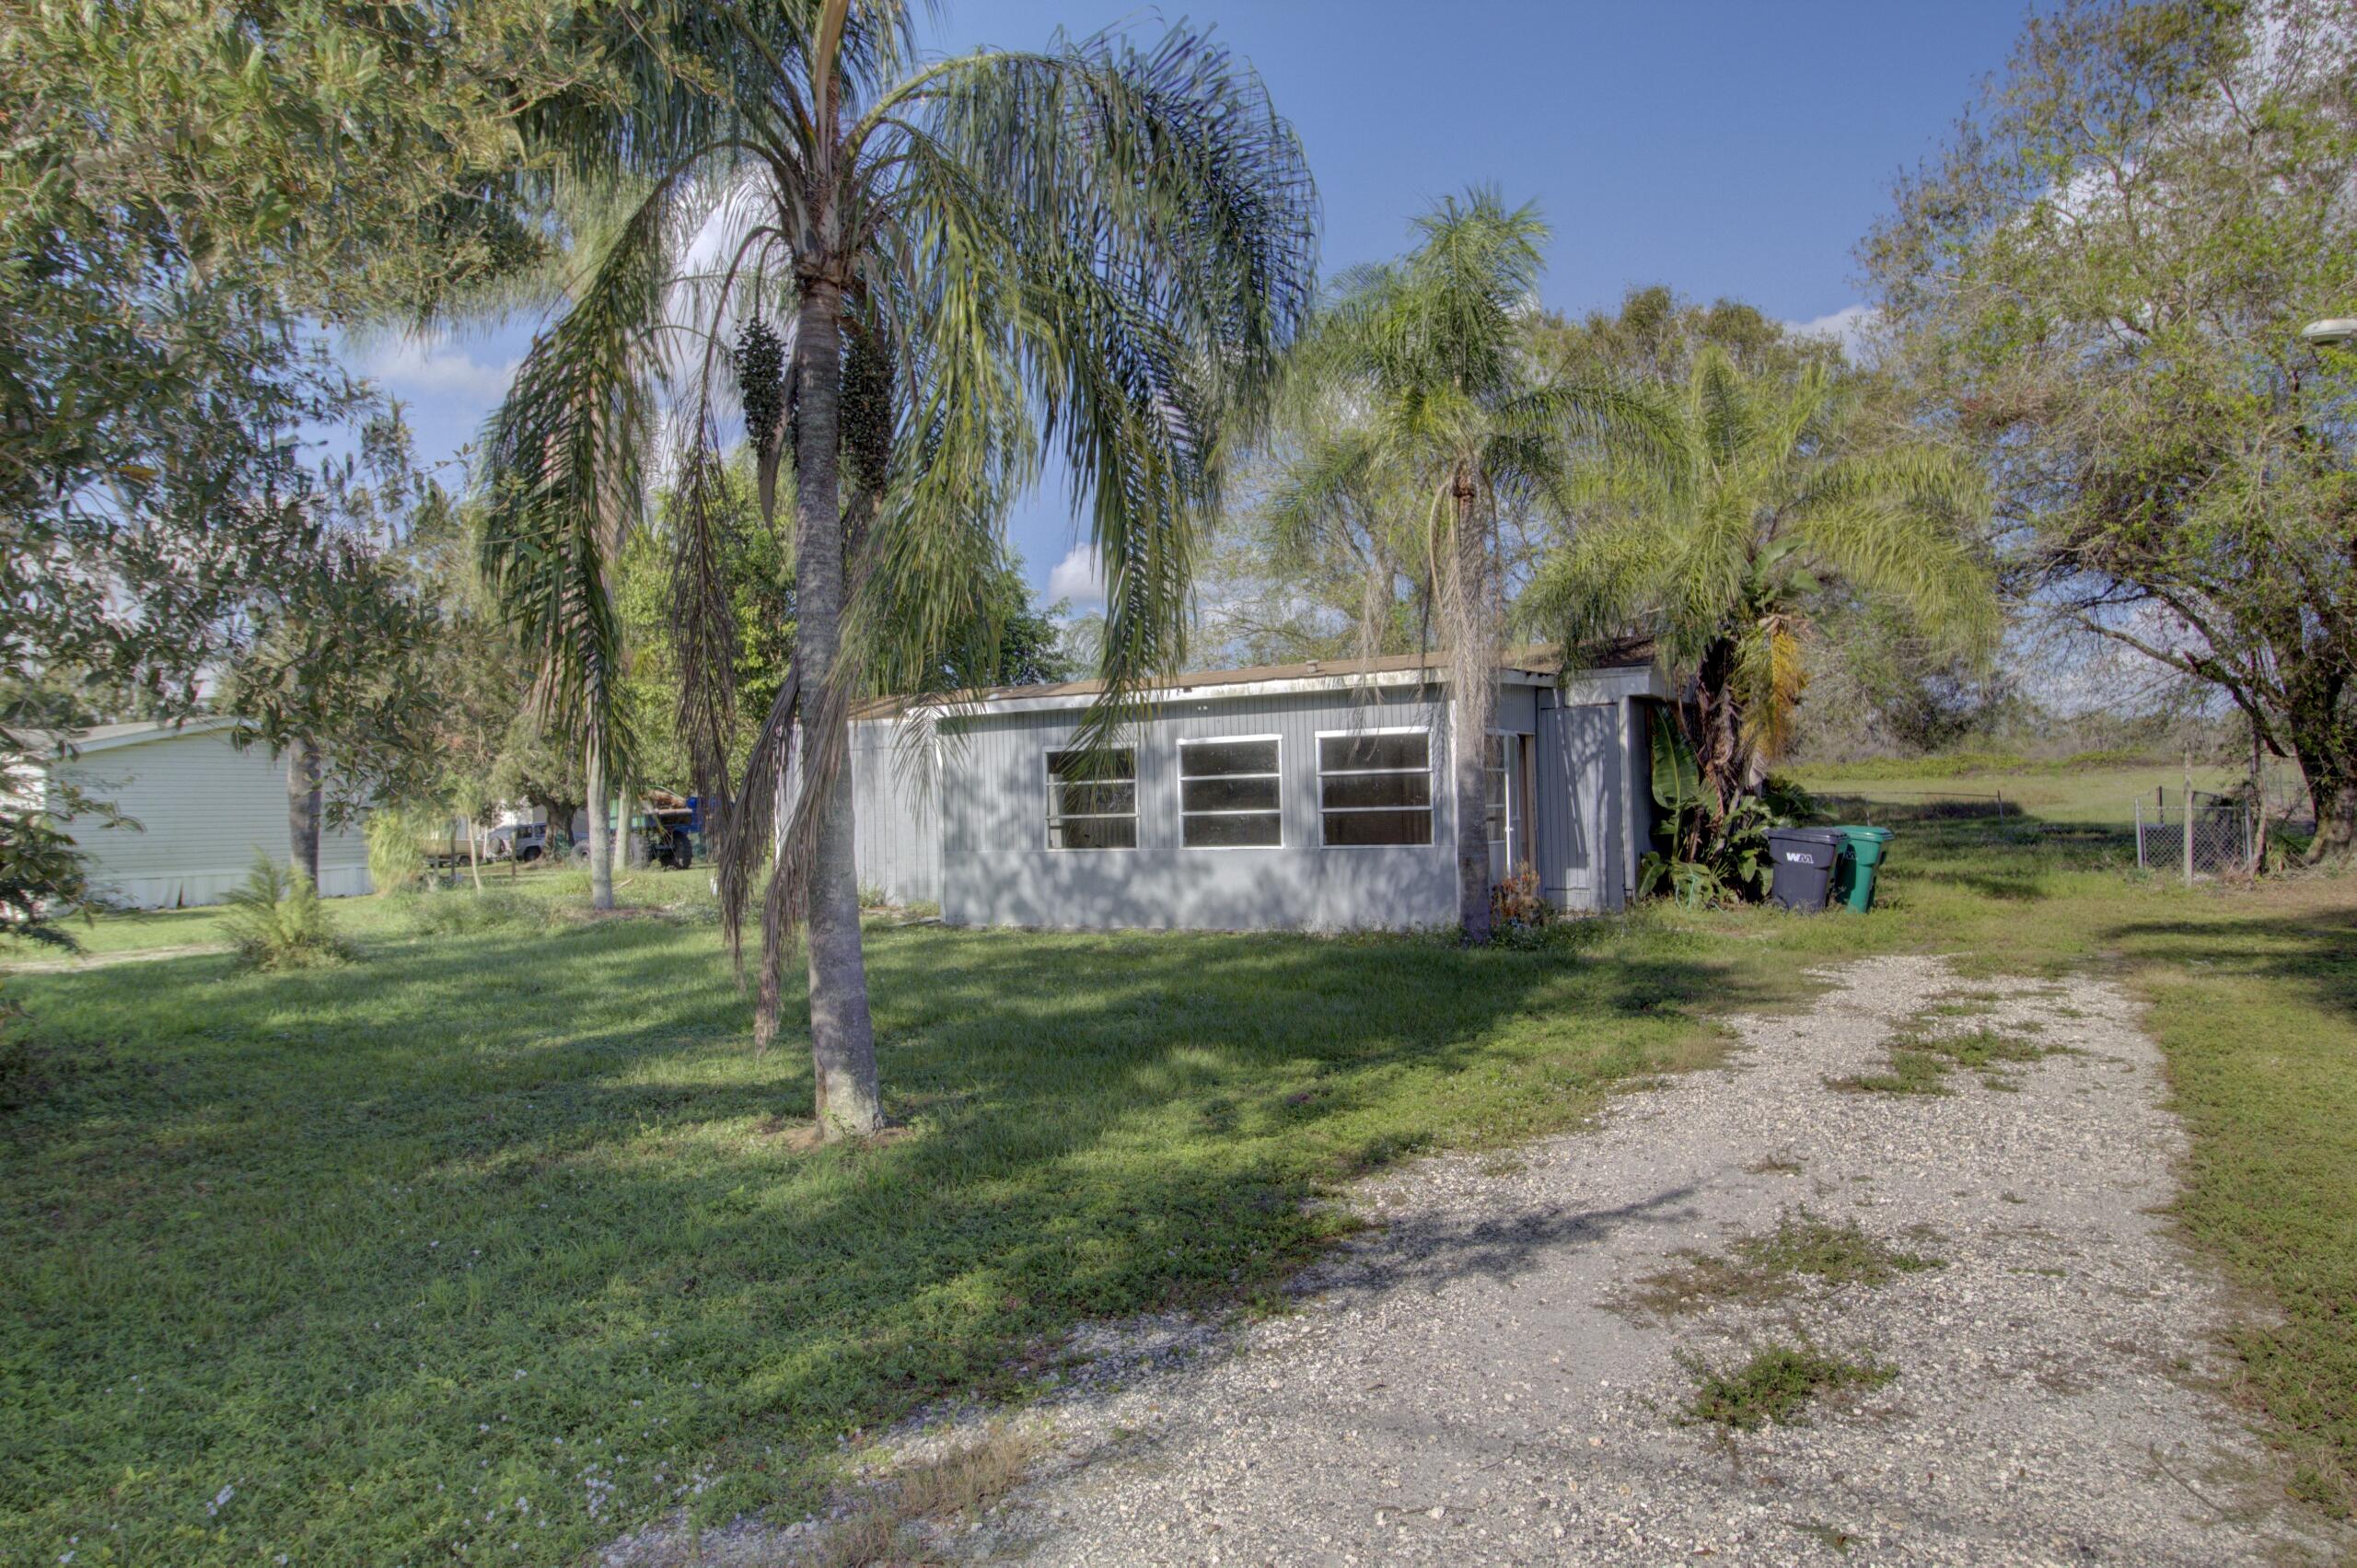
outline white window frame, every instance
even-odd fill
[[[1523,754],[1528,749],[1525,732],[1493,729],[1488,732],[1489,738],[1499,741],[1500,765],[1495,770],[1488,767],[1486,741],[1484,761],[1485,788],[1483,807],[1486,830],[1488,813],[1486,792],[1487,776],[1493,772],[1501,776],[1503,786],[1500,816],[1503,837],[1485,839],[1488,843],[1507,845],[1510,872],[1512,867],[1512,850],[1521,813],[1517,809],[1522,804],[1518,775]],[[1505,744],[1509,739],[1516,743],[1511,749]]]
[[[1179,819],[1179,847],[1190,853],[1252,851],[1265,852],[1285,847],[1283,800],[1283,745],[1281,734],[1252,734],[1179,738],[1176,742],[1178,763],[1177,782]],[[1189,777],[1185,763],[1186,749],[1190,746],[1240,744],[1272,743],[1277,747],[1277,770],[1267,773],[1198,775],[1217,778],[1272,778],[1277,781],[1277,806],[1272,808],[1220,808],[1190,811],[1185,805],[1185,786]],[[1232,816],[1263,817],[1274,814],[1279,825],[1279,841],[1274,844],[1189,845],[1186,842],[1186,819],[1190,817]]]
[[[1047,809],[1042,818],[1042,841],[1048,853],[1115,854],[1134,852],[1139,846],[1142,819],[1140,809],[1139,750],[1134,745],[1108,748],[1111,751],[1128,750],[1132,757],[1132,774],[1129,780],[1080,780],[1076,783],[1130,782],[1132,787],[1132,806],[1129,812],[1059,813],[1056,791],[1059,781],[1052,766],[1054,757],[1079,749],[1070,745],[1046,747],[1041,753],[1044,800]],[[1062,845],[1055,842],[1054,828],[1062,820],[1107,820],[1130,819],[1134,825],[1130,845]]]
[[[1440,750],[1432,726],[1414,725],[1315,731],[1313,741],[1317,748],[1317,804],[1319,815],[1319,846],[1321,850],[1370,851],[1427,850],[1441,842],[1437,811],[1439,797],[1437,772]],[[1427,762],[1423,769],[1353,769],[1330,772],[1324,767],[1322,741],[1327,738],[1356,738],[1364,736],[1422,734],[1426,739]],[[1325,820],[1328,813],[1398,812],[1423,810],[1431,819],[1432,834],[1423,844],[1336,844],[1326,840]],[[1325,803],[1323,784],[1325,778],[1383,775],[1411,775],[1419,772],[1425,773],[1430,781],[1427,804],[1422,807],[1391,806],[1329,807]]]

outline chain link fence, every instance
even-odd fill
[[[2251,868],[2256,827],[2254,811],[2245,798],[2197,791],[2147,803],[2140,798],[2135,808],[2138,866],[2154,872],[2197,877],[2245,872]]]

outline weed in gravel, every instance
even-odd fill
[[[1793,1176],[1803,1174],[1804,1164],[1788,1149],[1765,1156],[1743,1167],[1747,1174]]]
[[[1976,1074],[1986,1087],[2006,1091],[2018,1086],[2003,1070],[2009,1065],[2037,1061],[2069,1048],[2044,1045],[2025,1037],[2042,1028],[2034,1021],[2012,1023],[2003,1029],[1982,1027],[1954,1033],[1937,1033],[1917,1028],[1892,1037],[1887,1068],[1885,1072],[1826,1079],[1828,1086],[1840,1092],[1931,1095],[1953,1093],[1945,1080],[1953,1068],[1961,1067]]]
[[[906,1468],[834,1526],[812,1562],[829,1568],[856,1568],[930,1560],[931,1555],[918,1535],[919,1526],[961,1523],[994,1504],[1021,1482],[1044,1445],[1037,1435],[997,1425],[973,1444]]]
[[[1685,1411],[1684,1424],[1710,1423],[1735,1430],[1755,1430],[1766,1423],[1796,1424],[1809,1401],[1819,1393],[1848,1388],[1873,1388],[1887,1383],[1897,1376],[1895,1369],[1870,1362],[1854,1362],[1826,1354],[1805,1343],[1772,1347],[1757,1353],[1741,1365],[1726,1372],[1714,1371],[1696,1357],[1681,1356],[1681,1363],[1697,1376],[1697,1391]]]
[[[1728,1300],[1765,1301],[1789,1295],[1806,1275],[1832,1289],[1852,1284],[1875,1288],[1904,1274],[1942,1267],[1943,1260],[1892,1248],[1869,1236],[1852,1219],[1834,1225],[1805,1208],[1782,1215],[1775,1231],[1736,1240],[1724,1254],[1682,1253],[1679,1266],[1644,1278],[1620,1298],[1623,1304],[1663,1318],[1701,1311]]]
[[[1927,1052],[1894,1049],[1886,1072],[1826,1078],[1827,1086],[1839,1092],[1902,1095],[1945,1095],[1953,1092],[1945,1081],[1948,1064]]]

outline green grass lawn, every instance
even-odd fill
[[[557,1563],[683,1504],[707,1518],[810,1504],[867,1435],[935,1397],[1022,1393],[1066,1328],[1083,1318],[1262,1300],[1339,1223],[1309,1201],[1353,1174],[1429,1147],[1515,1140],[1577,1122],[1616,1086],[1712,1057],[1715,1012],[1795,1001],[1810,962],[1889,949],[1945,951],[1991,973],[2095,969],[2146,994],[2197,1144],[2185,1222],[2288,1317],[2242,1339],[2251,1382],[2321,1499],[2347,1501],[2357,1456],[2357,889],[2340,879],[2193,892],[2122,874],[2116,833],[2031,819],[1902,822],[1882,909],[1869,918],[1661,912],[1587,923],[1547,951],[1462,954],[1431,938],[1034,935],[875,925],[871,971],[888,1105],[910,1132],[869,1148],[807,1148],[807,1057],[789,1048],[757,1056],[696,877],[633,878],[624,896],[682,904],[668,919],[547,923],[522,899],[469,933],[416,936],[417,907],[385,899],[338,903],[365,956],[343,970],[257,977],[211,955],[7,979],[33,1019],[0,1071],[0,1556],[34,1562],[414,1562],[454,1560]],[[110,945],[182,946],[198,915],[99,923]],[[573,886],[555,873],[517,891],[563,900]]]

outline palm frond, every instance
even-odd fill
[[[641,522],[644,454],[653,437],[658,359],[653,339],[670,268],[667,191],[659,187],[645,196],[598,256],[576,303],[528,350],[505,399],[488,424],[479,481],[484,506],[479,562],[485,580],[537,668],[537,697],[546,717],[580,727],[616,772],[626,772],[633,749],[616,698],[624,639],[610,591],[610,566],[622,538]]]

